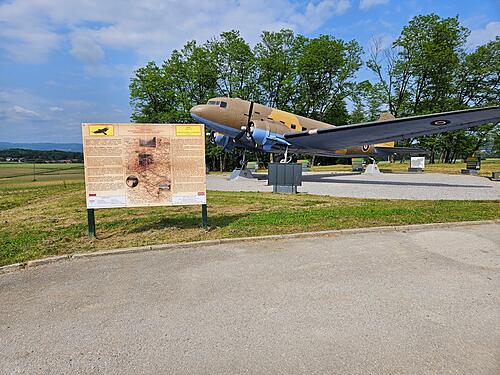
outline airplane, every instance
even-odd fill
[[[100,128],[92,132],[95,134],[102,134],[107,135],[107,131],[110,129],[106,127],[104,128]]]
[[[379,121],[347,125],[336,126],[239,98],[217,97],[208,100],[206,104],[197,105],[191,108],[190,113],[194,120],[204,124],[215,133],[215,143],[226,151],[238,148],[266,151],[277,155],[281,162],[289,162],[288,153],[302,153],[312,155],[335,157],[348,157],[384,155],[400,151],[407,153],[411,152],[411,148],[394,148],[394,141],[439,133],[491,123],[496,124],[500,121],[500,106],[431,114],[397,119],[389,113],[383,115]]]

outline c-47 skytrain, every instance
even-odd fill
[[[394,141],[467,128],[490,123],[497,124],[500,120],[500,106],[440,113],[396,119],[390,113],[383,113],[379,121],[349,125],[335,126],[238,98],[218,97],[209,100],[206,104],[194,106],[191,110],[191,115],[195,120],[205,124],[210,129],[215,132],[215,143],[227,151],[236,147],[248,150],[261,150],[281,155],[287,160],[288,152],[337,157],[372,156],[381,155],[422,153],[423,150],[411,148],[394,147]]]

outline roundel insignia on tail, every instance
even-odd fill
[[[449,120],[441,119],[439,120],[435,120],[430,123],[431,125],[440,126],[446,125],[450,123],[450,121]]]
[[[364,144],[366,145],[362,145],[362,151],[364,152],[368,152],[368,151],[370,147],[370,145]]]

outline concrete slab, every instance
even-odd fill
[[[402,232],[344,234],[333,237],[305,238],[260,241],[256,243],[226,243],[215,246],[90,258],[50,264],[17,272],[0,275],[0,367],[3,373],[157,373],[195,374],[207,373],[256,374],[342,373],[403,374],[497,374],[499,366],[500,256],[500,223],[449,228],[438,227]]]
[[[415,174],[388,173],[376,174],[317,172],[303,173],[303,186],[298,188],[299,192],[340,197],[394,199],[431,200],[443,200],[447,199],[460,200],[500,200],[500,183],[479,176],[454,175],[433,173]],[[272,192],[272,186],[267,186],[267,174],[254,174],[257,178],[251,180],[241,179],[234,181],[227,181],[227,175],[207,175],[207,188],[211,190],[236,191]]]

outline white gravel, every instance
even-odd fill
[[[376,175],[348,173],[320,172],[308,172],[303,174],[303,185],[298,189],[299,193],[304,193],[342,197],[395,199],[430,200],[500,200],[500,182],[492,181],[485,177],[462,175],[452,175],[435,173],[409,174],[384,173]],[[234,191],[272,192],[272,186],[267,186],[267,174],[255,174],[259,178],[251,179],[240,178],[234,181],[228,181],[228,175],[210,174],[207,177],[207,188],[211,190]]]

